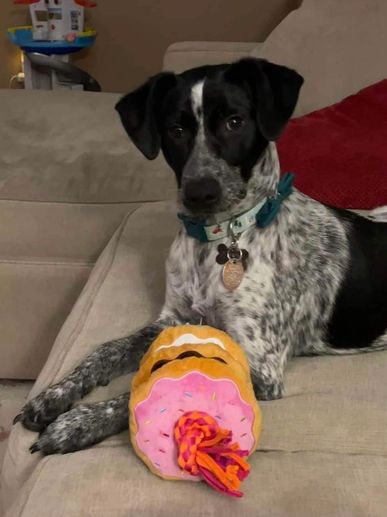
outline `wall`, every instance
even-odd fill
[[[12,26],[29,24],[28,10],[24,7],[13,5],[11,0],[0,0],[0,88],[8,88],[10,79],[13,75],[20,71],[20,50],[9,42],[6,32],[7,27]],[[14,87],[18,86],[14,83]]]
[[[92,74],[101,84],[105,91],[123,92],[131,89],[141,83],[144,79],[160,70],[162,57],[168,45],[173,42],[186,40],[233,41],[262,41],[287,13],[300,4],[299,0],[158,0],[99,0],[97,8],[90,11],[88,16],[99,34],[96,45],[89,51],[80,53],[74,62]],[[0,69],[0,88],[8,87],[9,77],[19,70],[19,54],[7,40],[4,31],[7,26],[23,24],[28,20],[25,7],[12,5],[12,0],[1,0],[0,23],[0,63],[4,64]]]

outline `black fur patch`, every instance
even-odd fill
[[[336,214],[347,222],[350,253],[349,267],[347,271],[337,298],[328,328],[328,340],[335,348],[348,348],[368,346],[386,331],[387,325],[387,224],[374,222],[353,213],[342,210],[332,209]]]
[[[303,80],[298,73],[285,67],[273,64],[264,60],[251,58],[242,60],[230,65],[205,66],[189,70],[179,75],[168,73],[160,74],[152,78],[143,86],[122,98],[116,106],[128,135],[148,159],[155,159],[161,147],[167,161],[175,173],[180,187],[185,165],[192,152],[198,129],[197,118],[193,112],[191,95],[193,86],[204,79],[202,106],[198,107],[203,120],[206,144],[210,153],[223,161],[246,182],[251,178],[252,170],[270,140],[275,140],[285,127],[295,107]],[[244,121],[240,130],[234,131],[227,130],[227,120],[233,115]],[[197,161],[197,175],[203,174],[203,164]],[[240,190],[241,196],[246,195],[246,189],[241,186]]]

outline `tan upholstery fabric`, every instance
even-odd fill
[[[0,90],[0,297],[1,301],[0,320],[0,378],[36,378],[59,330],[82,288],[94,263],[127,212],[137,209],[137,201],[165,199],[175,195],[174,179],[161,158],[152,162],[145,160],[130,142],[114,109],[114,105],[120,95],[82,92]]]
[[[174,179],[161,157],[153,162],[146,161],[130,142],[122,127],[114,106],[120,95],[106,93],[72,92],[63,90],[51,91],[27,90],[0,90],[1,123],[0,128],[0,199],[40,201],[96,203],[145,201],[173,198],[175,193]]]
[[[175,43],[169,46],[164,56],[163,65],[163,70],[179,73],[190,68],[205,65],[220,64],[234,61],[243,57],[247,57],[252,50],[258,51],[261,44],[257,43],[206,42],[192,42],[188,41]]]
[[[0,365],[0,378],[32,379],[36,378],[65,319],[80,293],[97,258],[126,213],[135,210],[138,205],[134,203],[95,204],[46,203],[2,200],[0,204],[0,326],[1,330],[0,341],[1,358]]]
[[[300,8],[292,12],[274,29],[258,52],[259,56],[274,62],[290,66],[297,70],[304,76],[305,80],[296,114],[301,115],[334,103],[356,92],[360,89],[387,77],[387,62],[386,58],[387,40],[386,22],[387,18],[387,2],[383,0],[304,0]],[[254,50],[251,55],[257,55]]]
[[[384,517],[387,506],[387,443],[385,431],[387,427],[387,385],[385,381],[387,369],[387,353],[382,352],[354,357],[299,358],[290,363],[286,377],[286,396],[281,400],[262,404],[263,418],[263,431],[258,451],[252,459],[252,473],[245,485],[246,496],[240,501],[234,501],[214,493],[204,485],[162,481],[148,472],[129,447],[127,433],[111,438],[91,449],[73,454],[43,458],[29,454],[28,447],[36,436],[17,425],[11,434],[1,477],[3,503],[8,509],[7,517],[90,516],[96,517],[136,515],[168,517],[181,512],[188,516],[257,516],[290,517],[363,516]],[[99,343],[131,332],[156,316],[162,304],[164,260],[177,225],[173,204],[165,203],[145,204],[130,216],[102,254],[82,294],[59,335],[48,360],[32,392],[36,394],[46,385],[60,378]],[[104,399],[123,391],[128,385],[128,378],[122,377],[109,386],[97,390],[88,400]]]
[[[37,467],[23,490],[19,502],[5,517],[123,517],[140,515],[146,517],[170,517],[174,515],[183,515],[187,517],[257,517],[385,517],[387,500],[385,490],[387,458],[380,457],[301,452],[295,453],[272,452],[256,453],[251,461],[253,472],[244,484],[245,496],[240,500],[232,500],[212,491],[208,487],[187,482],[168,482],[153,476],[126,445],[95,448],[79,452],[77,459],[72,455],[46,459]]]
[[[135,210],[141,205],[137,203],[107,203],[103,204],[89,203],[58,203],[48,202],[44,203],[23,201],[0,201],[0,256],[3,260],[14,261],[20,259],[27,261],[70,262],[75,264],[94,263],[127,213]]]
[[[0,378],[12,379],[32,379],[36,378],[49,353],[51,347],[66,315],[69,313],[90,273],[92,265],[81,264],[75,265],[70,263],[54,264],[38,262],[17,262],[0,262],[0,289],[1,309],[0,313],[1,343]]]

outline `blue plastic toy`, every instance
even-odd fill
[[[69,42],[64,40],[58,41],[34,41],[32,35],[32,27],[28,26],[24,26],[22,27],[14,27],[8,29],[8,35],[11,42],[20,47],[25,52],[37,52],[48,55],[65,55],[87,48],[91,47],[94,43],[97,34],[95,30],[88,30],[78,35],[73,41]]]

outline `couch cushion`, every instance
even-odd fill
[[[99,203],[140,201],[170,199],[175,196],[175,180],[162,157],[152,162],[146,161],[129,140],[120,122],[114,106],[120,96],[116,94],[88,92],[21,90],[0,90],[0,100],[2,123],[0,127],[0,199],[39,201]]]
[[[10,261],[36,261],[54,263],[68,262],[74,264],[94,264],[125,216],[138,208],[141,203],[73,203],[0,200],[0,259]]]
[[[162,158],[149,163],[132,145],[122,127],[114,106],[120,95],[114,94],[88,92],[21,90],[0,90],[0,251],[0,296],[2,303],[0,314],[0,343],[3,353],[0,369],[0,376],[8,378],[36,378],[46,358],[54,339],[83,286],[96,259],[128,211],[136,210],[136,201],[167,199],[175,196],[175,179]]]
[[[214,65],[232,62],[247,56],[254,49],[257,53],[261,43],[235,42],[204,42],[186,41],[182,42],[174,43],[167,48],[163,60],[163,70],[168,71],[172,71],[176,73],[180,73],[190,68],[207,65]]]
[[[28,447],[37,436],[16,424],[10,436],[1,477],[3,503],[8,509],[7,517],[62,515],[68,517],[81,515],[118,516],[139,513],[143,515],[170,515],[183,509],[187,515],[257,515],[258,509],[261,515],[307,517],[314,515],[347,516],[362,515],[384,516],[387,503],[387,442],[384,434],[387,427],[386,386],[387,353],[380,352],[359,356],[308,358],[299,358],[292,361],[287,369],[285,398],[277,401],[262,403],[263,429],[257,452],[252,459],[252,472],[245,485],[245,498],[241,501],[232,501],[211,491],[208,487],[194,484],[162,481],[151,474],[130,449],[128,435],[124,432],[88,450],[64,456],[43,457],[29,454]],[[177,224],[173,203],[146,204],[128,217],[101,256],[82,294],[61,331],[46,364],[33,389],[31,396],[64,375],[99,343],[130,333],[156,316],[162,304],[164,287],[164,261]],[[99,400],[113,396],[127,389],[130,380],[124,375],[106,387],[95,390],[87,400]]]
[[[35,470],[23,489],[18,502],[5,517],[121,517],[134,516],[155,517],[169,517],[182,514],[187,517],[260,517],[385,517],[387,500],[385,492],[387,458],[382,456],[364,456],[303,452],[292,453],[274,452],[256,453],[251,460],[252,473],[243,484],[244,497],[237,501],[212,491],[207,485],[187,482],[164,481],[151,474],[127,446],[116,447],[106,446],[58,457],[44,459]]]
[[[387,32],[384,27],[387,16],[387,2],[383,0],[312,0],[303,0],[301,7],[297,10],[290,13],[273,31],[259,50],[258,56],[296,69],[304,76],[305,81],[295,115],[301,115],[334,103],[363,88],[387,77],[387,61],[384,56],[387,45]]]
[[[64,321],[80,293],[96,260],[127,213],[135,210],[139,205],[135,203],[113,203],[107,204],[85,203],[65,203],[0,200],[0,297],[1,301],[0,320],[1,335],[0,342],[2,357],[0,364],[0,378],[35,379],[45,362],[51,347]]]
[[[47,358],[52,345],[65,319],[80,293],[92,269],[92,264],[53,263],[34,261],[25,262],[21,261],[6,261],[0,260],[0,297],[1,301],[0,322],[1,333],[0,340],[1,355],[0,370],[0,378],[15,379],[35,379],[38,375]]]

